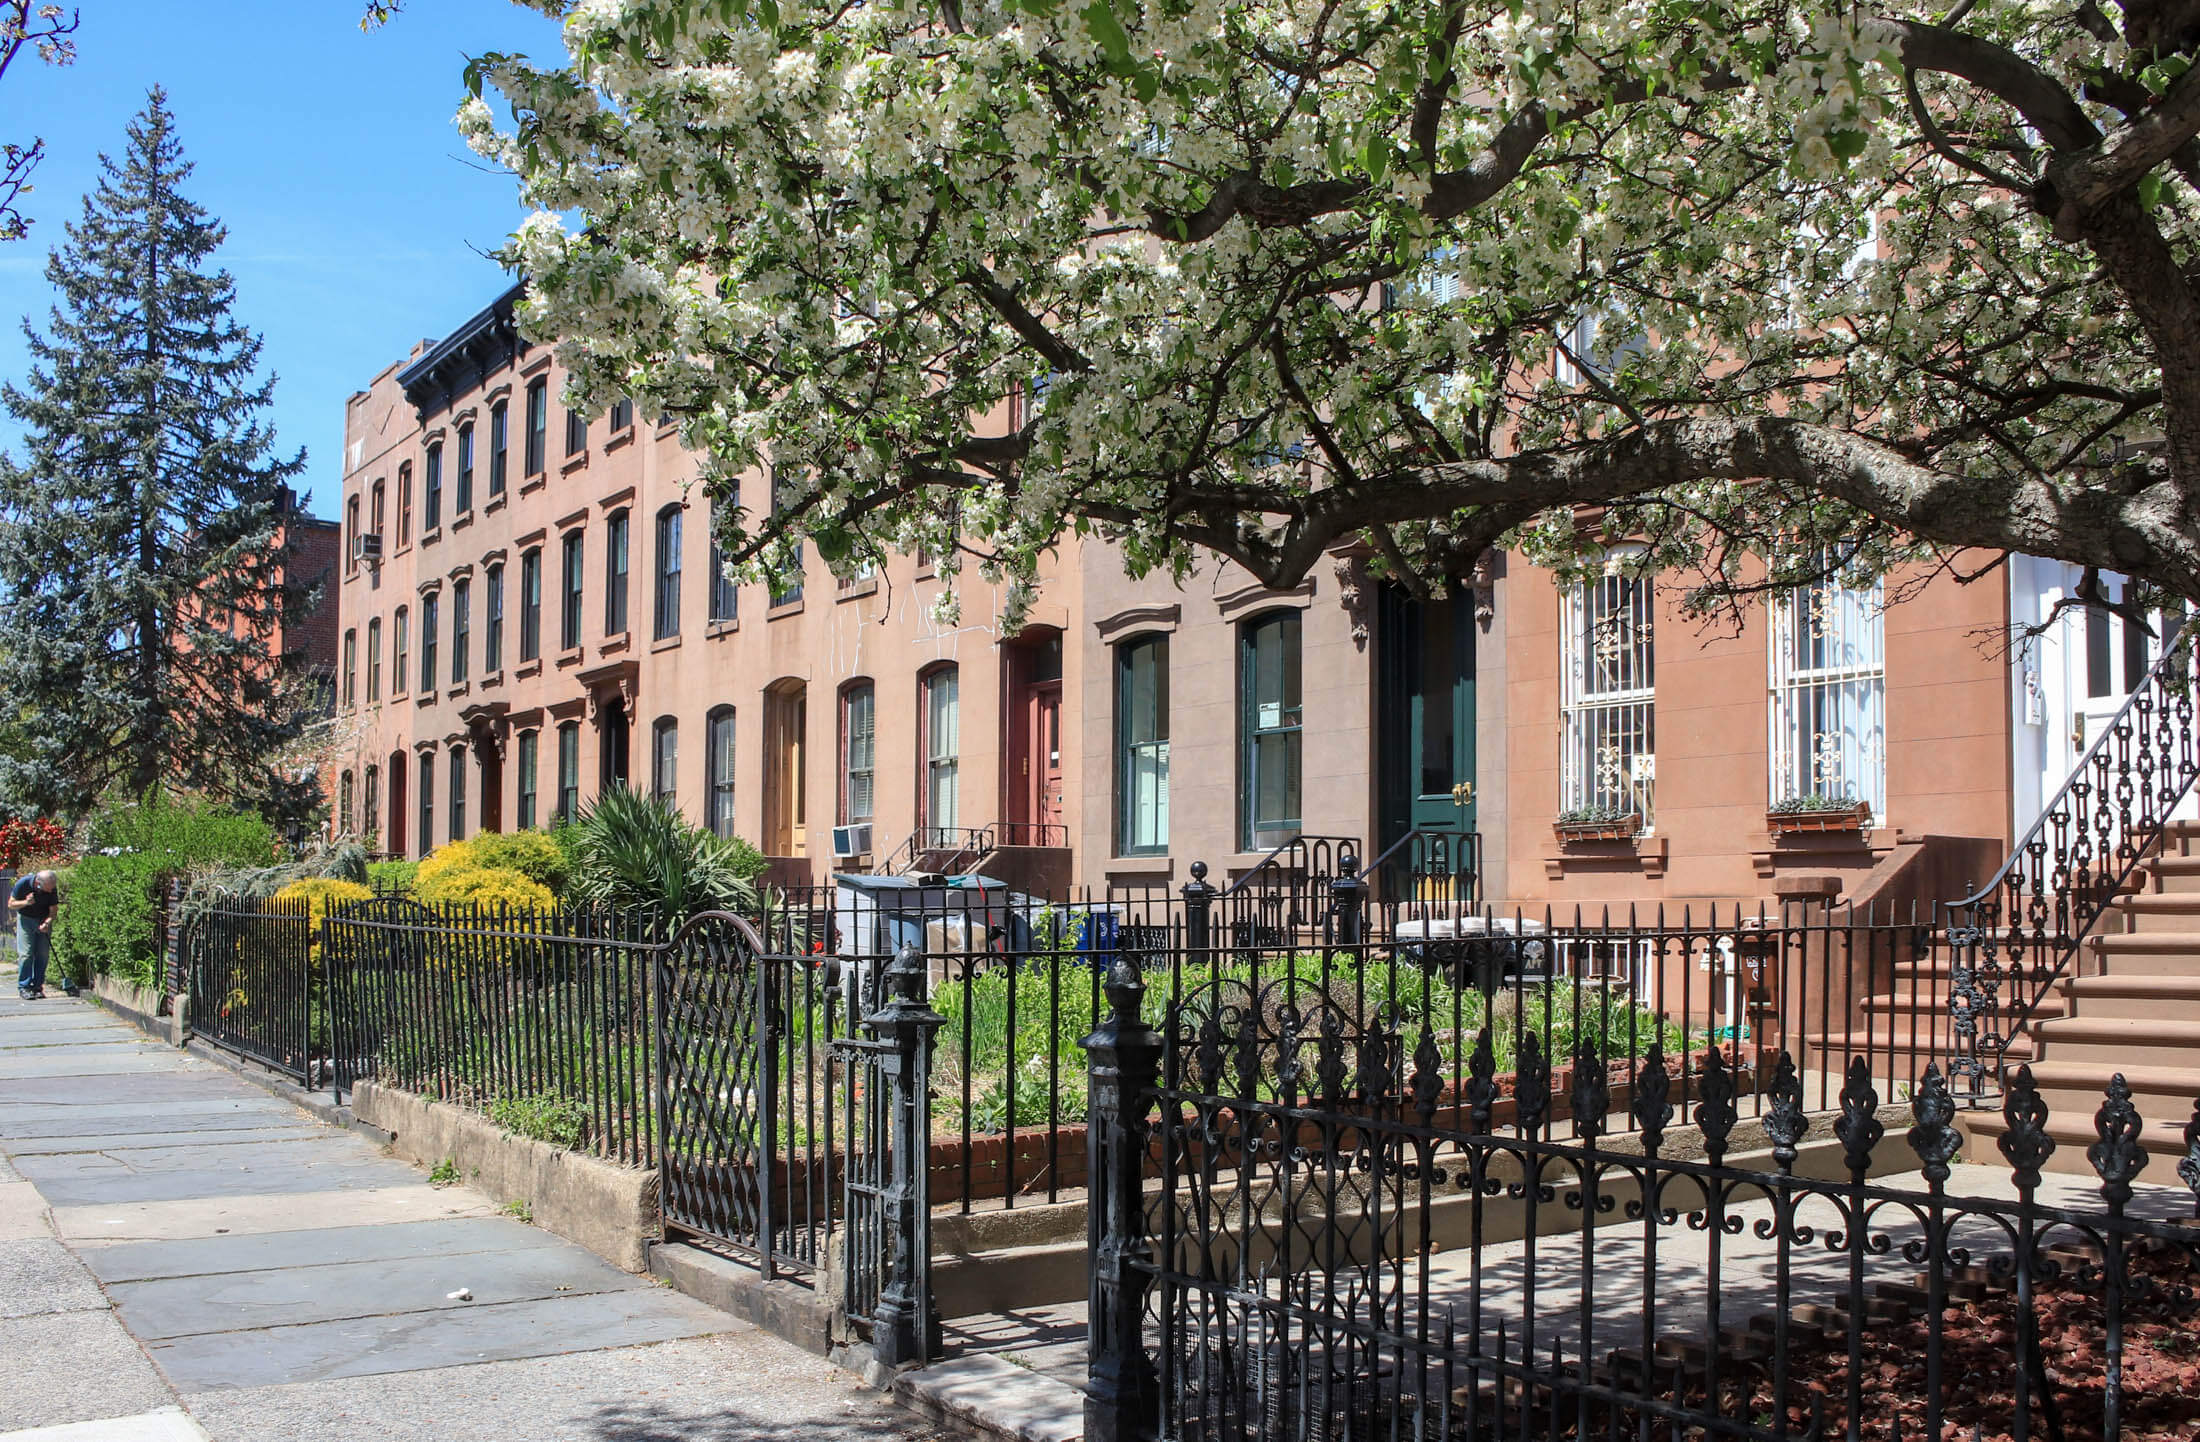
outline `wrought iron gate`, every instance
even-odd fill
[[[186,922],[183,934],[184,965],[188,983],[188,1023],[193,1033],[218,1047],[256,1061],[302,1082],[309,1082],[317,1025],[325,1028],[325,1016],[317,1010],[313,975],[317,965],[317,931],[308,902],[223,897],[211,902]]]

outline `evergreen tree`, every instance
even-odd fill
[[[111,787],[197,791],[298,818],[318,801],[316,784],[283,775],[276,756],[306,725],[310,708],[297,705],[297,658],[272,655],[272,642],[310,599],[282,565],[289,479],[303,469],[304,452],[286,460],[273,454],[274,433],[261,419],[275,382],[257,377],[261,340],[233,319],[234,281],[210,262],[226,230],[179,189],[189,175],[163,91],[156,87],[131,125],[121,160],[102,157],[103,177],[45,270],[58,296],[45,334],[24,323],[34,364],[26,384],[0,386],[0,401],[24,432],[21,458],[0,451],[0,702],[14,709],[23,739],[0,772],[0,792],[12,806],[79,811]]]

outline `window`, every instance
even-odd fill
[[[569,457],[583,452],[587,445],[588,426],[585,416],[576,409],[568,409],[566,413],[565,444],[565,454]]]
[[[557,819],[569,822],[577,817],[579,806],[579,722],[567,721],[560,725],[558,735]]]
[[[409,659],[408,634],[409,617],[406,608],[399,607],[394,614],[391,694],[399,697],[406,693],[409,675],[408,665]],[[398,781],[403,781],[400,774]]]
[[[346,515],[345,559],[347,573],[356,572],[359,555],[361,500],[359,496],[354,495],[347,499]]]
[[[1601,575],[1589,578],[1566,594],[1561,639],[1561,803],[1565,812],[1584,820],[1635,816],[1646,829],[1652,820],[1655,776],[1653,590],[1649,579],[1625,571],[1639,547],[1610,552]]]
[[[526,418],[525,459],[526,473],[531,476],[542,473],[546,463],[547,402],[545,380],[537,379],[529,384],[526,393]]]
[[[468,679],[471,621],[471,588],[469,580],[460,580],[453,583],[452,597],[451,684],[462,684]]]
[[[435,757],[433,751],[421,751],[418,757],[418,800],[417,805],[418,855],[424,859],[433,848]]]
[[[582,636],[583,570],[584,560],[583,533],[574,532],[562,537],[563,580],[560,641],[561,649],[569,650],[580,647]]]
[[[921,751],[923,780],[921,824],[935,833],[953,830],[959,826],[959,673],[954,666],[945,666],[928,671],[919,681],[923,693]]]
[[[654,638],[660,640],[678,636],[680,629],[680,592],[682,561],[682,508],[676,504],[661,509],[656,518],[656,549]]]
[[[365,768],[362,814],[365,835],[372,839],[378,830],[380,798],[380,771],[378,765],[370,764]],[[370,838],[369,850],[374,848]]]
[[[803,599],[803,565],[806,559],[806,546],[797,546],[795,553],[793,574],[783,579],[776,579],[767,604],[774,608],[799,602]],[[772,483],[772,501],[774,515],[780,510],[783,501],[781,478],[775,470]]]
[[[521,582],[520,659],[523,663],[538,660],[540,653],[542,593],[542,554],[539,547],[523,552]]]
[[[718,504],[715,500],[712,505],[709,557],[710,575],[708,619],[713,622],[734,620],[737,615],[737,586],[725,573],[725,556],[719,541],[719,515]]]
[[[1553,373],[1562,385],[1579,385],[1592,374],[1600,380],[1609,378],[1648,349],[1648,335],[1639,328],[1626,326],[1623,322],[1591,312],[1583,312],[1557,338],[1560,348],[1554,349]]]
[[[433,692],[437,684],[437,654],[440,626],[440,597],[432,592],[422,601],[420,645],[421,664],[420,673],[420,690],[423,695]]]
[[[501,671],[503,663],[504,569],[501,565],[488,567],[486,574],[486,596],[483,665],[485,675],[493,675]]]
[[[407,462],[400,466],[397,485],[397,526],[396,545],[401,548],[410,544],[413,494],[413,479],[411,463]]]
[[[451,747],[448,753],[448,816],[449,824],[448,839],[455,842],[463,839],[466,833],[466,748],[462,745]]]
[[[653,728],[651,776],[653,795],[669,801],[676,797],[677,737],[678,728],[676,718],[667,717],[658,719]]]
[[[721,707],[710,712],[707,718],[706,778],[709,796],[709,825],[712,833],[722,839],[734,836],[734,808],[735,714],[731,708]]]
[[[385,539],[386,508],[385,503],[385,487],[382,481],[378,480],[372,485],[369,512],[370,533],[379,540]]]
[[[620,635],[628,631],[629,513],[621,510],[608,518],[605,537],[606,567],[605,632],[608,637]]]
[[[339,796],[339,812],[338,827],[340,835],[351,835],[354,830],[354,773],[348,769],[341,773]]]
[[[1161,635],[1131,639],[1118,646],[1116,672],[1116,711],[1118,739],[1116,770],[1117,846],[1119,855],[1166,855],[1169,843],[1169,641]]]
[[[458,431],[458,455],[453,497],[453,518],[470,513],[473,504],[474,454],[474,427],[467,425]]]
[[[342,703],[347,710],[356,705],[355,685],[357,661],[357,634],[355,629],[347,629],[344,634],[343,650]]]
[[[439,526],[442,489],[442,446],[436,445],[429,448],[425,458],[422,525],[424,533],[436,531]]]
[[[614,434],[631,429],[634,423],[634,407],[631,400],[623,398],[614,402],[610,410],[609,419],[609,429]]]
[[[382,621],[377,617],[370,619],[367,635],[367,662],[366,699],[369,704],[378,703],[381,697]]]
[[[491,408],[487,493],[491,501],[503,495],[506,489],[508,458],[508,407],[500,402]]]
[[[538,732],[531,730],[520,733],[517,743],[517,824],[522,829],[532,829],[536,823],[538,775]]]
[[[1820,580],[1776,597],[1772,607],[1768,805],[1776,806],[1811,797],[1869,804],[1873,818],[1885,819],[1885,678],[1883,592],[1877,578],[1859,587],[1838,579]]]
[[[840,800],[840,823],[845,825],[871,821],[875,808],[875,723],[874,690],[870,681],[850,683],[842,692],[840,746],[842,782]]]
[[[1245,850],[1262,850],[1283,844],[1300,830],[1302,747],[1300,642],[1302,617],[1295,610],[1260,617],[1242,627],[1239,646],[1241,843]]]

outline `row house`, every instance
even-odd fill
[[[940,580],[918,556],[837,578],[819,560],[788,590],[725,581],[692,457],[624,402],[600,418],[565,411],[554,356],[517,335],[513,291],[378,377],[346,407],[340,706],[355,739],[333,778],[333,826],[413,857],[474,830],[548,824],[618,783],[670,795],[698,822],[758,844],[783,880],[973,860],[1023,886],[1182,885],[1195,858],[1226,884],[1299,835],[1340,837],[1369,859],[1416,831],[1477,837],[1480,893],[1493,902],[1747,901],[1794,893],[1893,897],[1886,878],[1946,889],[2002,853],[2147,664],[2151,640],[2101,613],[2056,612],[2076,573],[2018,557],[2000,577],[1968,584],[1920,569],[1865,588],[1823,584],[1708,624],[1682,614],[1674,591],[1630,574],[1621,537],[1605,570],[1578,584],[1499,554],[1443,597],[1411,599],[1347,547],[1287,592],[1210,558],[1185,581],[1129,577],[1106,543],[1065,538],[1020,629],[1005,630],[999,593],[966,573],[958,623],[933,620]],[[2013,643],[2013,627],[2050,619],[2043,636]]]

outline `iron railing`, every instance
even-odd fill
[[[2029,1070],[2018,1072],[2005,1100],[2007,1170],[1954,1182],[1956,1104],[1936,1066],[1900,1111],[1885,1107],[1863,1058],[1847,1068],[1831,1128],[1813,1128],[1798,1060],[1780,1052],[1759,1084],[1770,1099],[1758,1128],[1737,1126],[1745,1082],[1714,1048],[1686,1080],[1655,1047],[1624,1077],[1591,1037],[1553,1054],[1531,1032],[1518,1037],[1511,1111],[1499,1080],[1500,1027],[1475,1032],[1467,1087],[1456,1088],[1429,1021],[1299,977],[1209,983],[1152,1006],[1129,966],[1110,977],[1108,1014],[1089,1042],[1092,1098],[1087,1441],[1312,1442],[1364,1437],[1456,1442],[1690,1437],[1765,1442],[1827,1439],[2186,1436],[2196,1417],[2183,1373],[2200,1263],[2191,1217],[2200,1182],[2200,1107],[2182,1188],[2138,1192],[2140,1121],[2119,1075],[2093,1121],[2092,1188],[2043,1175],[2057,1144]]]
[[[1416,827],[1400,837],[1361,869],[1374,902],[1398,908],[1406,915],[1440,915],[1479,908],[1481,901],[1481,835],[1477,832]]]
[[[575,906],[540,911],[455,904],[429,906],[404,898],[379,897],[335,910],[323,923],[335,1090],[339,1099],[362,1078],[486,1113],[518,1131],[635,1165],[654,1164],[654,1003],[650,967],[658,932],[654,916]]]
[[[228,1052],[257,1061],[304,1084],[312,1080],[314,1059],[326,1055],[326,1013],[316,975],[321,963],[320,946],[310,903],[303,899],[260,899],[220,895],[190,914],[182,929],[182,965],[188,998],[187,1021],[193,1034]]]
[[[1952,968],[1951,1012],[1955,1046],[1950,1068],[1958,1094],[1973,1105],[1985,1104],[2000,1087],[2007,1052],[2060,981],[2071,973],[2086,939],[2147,857],[2158,849],[2172,814],[2200,776],[2200,743],[2196,743],[2191,657],[2200,622],[2194,620],[2168,640],[2161,656],[2092,743],[1990,882],[1948,907],[1948,939]]]

